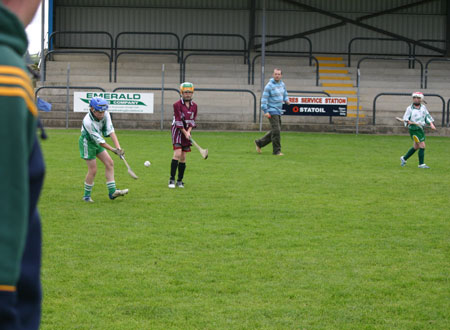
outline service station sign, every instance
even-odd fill
[[[347,117],[347,97],[328,97],[306,96],[289,96],[290,105],[285,104],[283,105],[284,115],[318,116],[338,116]]]

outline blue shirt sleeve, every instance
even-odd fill
[[[268,109],[268,101],[270,94],[270,89],[269,84],[267,84],[264,89],[264,91],[261,100],[261,110],[265,111],[263,112],[266,113],[267,113]]]

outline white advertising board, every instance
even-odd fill
[[[108,101],[109,105],[108,111],[112,113],[140,113],[145,114],[154,113],[154,95],[153,93],[111,92],[97,92],[88,91],[84,92],[74,92],[74,112],[89,112],[89,102],[92,97],[103,97]]]

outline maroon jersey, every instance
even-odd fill
[[[190,107],[188,108],[182,98],[174,104],[173,103],[174,113],[171,131],[172,131],[172,142],[174,145],[177,144],[183,146],[190,146],[191,144],[189,140],[188,141],[181,131],[182,128],[188,129],[189,127],[196,128],[195,120],[197,116],[197,104],[192,101],[190,103]]]

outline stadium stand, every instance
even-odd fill
[[[185,80],[193,82],[197,88],[251,90],[257,98],[255,123],[253,96],[248,92],[225,93],[221,92],[196,92],[195,97],[200,109],[200,129],[255,129],[259,128],[260,66],[260,58],[255,61],[254,84],[248,84],[249,67],[240,56],[204,56],[190,56],[184,68]],[[421,67],[416,63],[415,68],[408,68],[408,61],[384,60],[364,60],[360,65],[359,125],[362,132],[381,132],[392,133],[401,132],[402,127],[393,118],[402,115],[410,99],[406,96],[384,96],[377,99],[376,128],[373,127],[373,101],[378,94],[386,92],[405,93],[421,90],[426,94],[439,94],[446,100],[450,97],[447,75],[450,66],[450,62],[434,62],[429,65],[428,74],[428,89],[421,88]],[[157,54],[143,55],[123,54],[117,61],[116,82],[109,82],[109,64],[107,58],[98,54],[55,54],[52,61],[46,63],[46,81],[36,86],[65,86],[67,82],[67,69],[70,62],[70,86],[98,86],[110,92],[116,88],[161,87],[163,64],[165,88],[177,89],[182,75],[182,67],[177,61],[177,57],[169,54]],[[314,62],[310,66],[308,58],[267,56],[265,60],[265,81],[267,82],[274,67],[283,68],[283,78],[288,90],[326,92],[332,96],[348,96],[348,114],[346,118],[334,117],[331,122],[329,117],[310,117],[306,116],[286,117],[283,122],[286,130],[330,131],[354,132],[357,110],[357,62],[366,55],[352,55],[352,67],[347,67],[347,56],[334,56],[314,54],[319,63],[319,86],[316,86],[316,67]],[[53,104],[53,111],[41,114],[44,124],[50,127],[66,127],[66,93],[64,89],[52,90],[46,89],[39,91],[39,95]],[[159,128],[161,117],[161,93],[155,90],[154,97],[155,113],[146,115],[114,114],[116,126],[124,128]],[[164,99],[164,127],[169,127],[172,119],[172,105],[178,97],[174,91],[166,91]],[[443,116],[443,106],[440,98],[430,97],[428,101],[428,107],[440,127]],[[72,111],[73,102],[71,90],[70,94],[68,127],[78,127],[83,115]],[[420,61],[424,63],[430,59],[421,57]],[[250,53],[251,60],[257,53]],[[444,113],[444,123],[448,120]]]

